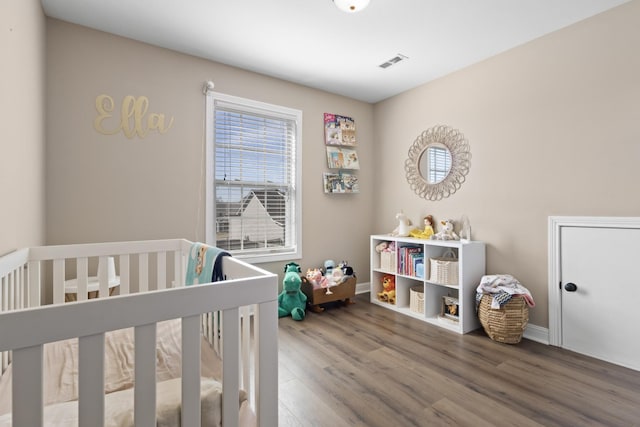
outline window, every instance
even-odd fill
[[[451,168],[451,156],[447,147],[431,146],[427,149],[428,153],[428,181],[431,183],[436,183],[440,182],[446,178]]]
[[[206,108],[207,163],[206,188],[207,204],[205,225],[207,243],[226,250],[250,262],[266,262],[301,258],[301,231],[300,156],[302,111],[216,93],[208,92]]]

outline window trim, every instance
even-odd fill
[[[245,261],[252,263],[260,263],[284,261],[302,258],[302,196],[301,191],[302,175],[301,171],[302,127],[302,111],[290,108],[248,99],[211,91],[206,93],[205,120],[205,163],[206,167],[205,180],[205,244],[216,245],[215,206],[215,181],[215,145],[214,137],[215,129],[215,109],[216,105],[232,106],[243,111],[252,112],[263,114],[267,113],[295,121],[295,142],[293,150],[293,167],[295,171],[293,187],[294,196],[293,200],[294,206],[292,211],[295,237],[293,250],[266,254],[239,254],[233,255]]]

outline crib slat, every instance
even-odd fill
[[[17,308],[24,308],[25,304],[24,298],[24,294],[23,289],[24,289],[22,277],[22,267],[21,267],[15,270],[15,276],[17,292]]]
[[[278,383],[278,351],[277,340],[270,338],[278,335],[278,304],[276,300],[256,305],[256,312],[254,318],[254,334],[256,338],[255,349],[255,387],[257,399],[256,404],[257,417],[259,426],[267,426],[278,425],[278,389],[272,385]]]
[[[105,333],[93,335],[79,338],[78,349],[79,356],[78,365],[79,374],[78,381],[79,426],[103,426],[105,421],[104,388],[105,384],[104,375],[104,354],[105,346],[104,341]]]
[[[100,256],[99,259],[98,277],[99,287],[99,297],[102,298],[109,296],[109,290],[108,267],[108,256]]]
[[[41,302],[41,285],[40,287],[41,279],[41,265],[39,261],[30,261],[28,264],[28,271],[29,293],[29,307],[35,307],[40,306]]]
[[[13,272],[10,272],[7,277],[8,279],[8,302],[9,310],[13,310],[16,309],[15,290],[14,276]]]
[[[200,316],[182,317],[182,411],[181,413],[183,426],[201,426],[200,398],[200,346],[201,342],[200,333]]]
[[[57,259],[53,261],[53,304],[60,304],[64,303],[64,291],[65,269],[65,259]]]
[[[129,255],[120,255],[120,286],[119,291],[121,295],[125,295],[130,293],[130,259]]]
[[[28,290],[27,273],[24,265],[19,268],[18,273],[19,278],[21,297],[20,295],[21,303],[21,307],[24,308],[29,306],[28,299]]]
[[[166,289],[166,258],[167,252],[157,252],[157,289]]]
[[[223,427],[230,427],[237,426],[239,422],[239,378],[240,374],[239,363],[239,348],[240,344],[239,335],[240,331],[239,324],[239,312],[238,308],[233,308],[222,311],[222,321],[224,326],[223,333],[224,344],[222,357],[224,365],[222,382],[223,386],[222,403],[222,413]]]
[[[241,330],[241,339],[242,381],[242,387],[250,397],[252,395],[250,378],[251,356],[251,346],[250,348],[251,335],[250,331],[251,327],[251,321],[250,306],[245,306],[240,308]]]
[[[149,289],[149,285],[148,262],[148,253],[140,253],[139,256],[139,288],[138,292],[147,292]]]
[[[134,399],[134,419],[136,427],[156,427],[156,323],[135,327],[135,376]]]
[[[12,414],[14,426],[30,426],[37,427],[42,426],[44,421],[43,412],[43,403],[44,399],[43,388],[43,345],[23,348],[14,350],[13,373],[13,378],[20,378],[20,381],[12,381]]]
[[[77,288],[77,292],[76,296],[78,301],[88,300],[88,257],[77,258],[76,272]]]
[[[220,355],[222,352],[221,338],[219,332],[222,328],[221,319],[221,314],[218,312],[211,313],[212,321],[210,324],[212,324],[211,333],[211,338],[213,343],[214,349]]]
[[[4,277],[0,277],[0,311],[3,312],[7,311],[7,299],[8,301],[7,294],[7,284],[8,278]],[[0,352],[1,363],[2,373],[6,370],[9,363],[9,351]]]
[[[176,287],[184,285],[184,279],[185,277],[183,271],[183,259],[182,255],[180,251],[174,251],[174,277],[173,282],[171,287]]]

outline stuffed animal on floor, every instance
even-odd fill
[[[285,265],[285,274],[283,280],[283,289],[278,298],[278,309],[279,317],[285,317],[291,315],[294,320],[303,320],[305,316],[305,312],[307,297],[301,290],[301,286],[302,280],[300,276],[301,271],[298,264],[292,262]]]

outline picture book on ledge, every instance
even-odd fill
[[[355,170],[360,169],[358,157],[355,149],[328,146],[326,147],[327,153],[328,168],[333,169],[348,169]]]
[[[342,173],[324,173],[323,176],[324,188],[324,192],[328,194],[351,193],[359,193],[359,184],[357,175]]]
[[[325,145],[356,146],[356,130],[354,120],[349,117],[328,113],[324,113]]]

